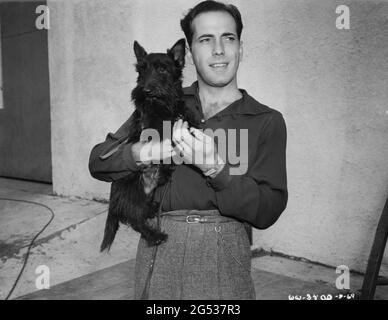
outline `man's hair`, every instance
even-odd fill
[[[243,25],[241,15],[237,7],[230,4],[226,4],[219,2],[211,0],[207,0],[202,2],[191,8],[181,21],[180,20],[181,27],[185,35],[188,42],[189,47],[191,48],[192,41],[194,32],[192,27],[192,23],[195,17],[202,13],[219,11],[228,13],[232,16],[235,21],[236,26],[236,30],[238,38],[240,41]]]

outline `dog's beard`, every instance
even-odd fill
[[[153,95],[145,95],[144,98],[143,109],[142,111],[147,114],[151,116],[151,115],[170,118],[174,115],[176,101],[170,97]]]

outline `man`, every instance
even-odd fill
[[[212,1],[204,1],[192,8],[180,23],[191,51],[189,55],[195,65],[198,81],[184,89],[185,104],[201,117],[201,129],[248,131],[247,150],[239,150],[246,153],[247,171],[240,174],[232,174],[233,165],[228,157],[218,151],[225,148],[217,144],[215,139],[198,130],[190,128],[180,120],[175,123],[173,133],[174,150],[184,157],[186,163],[177,167],[168,186],[163,203],[162,227],[169,237],[167,242],[159,246],[157,256],[152,257],[152,250],[140,239],[136,261],[135,298],[147,297],[151,299],[256,299],[251,275],[250,246],[244,223],[262,230],[270,227],[285,209],[288,197],[286,171],[286,126],[281,113],[259,103],[244,90],[237,88],[237,72],[243,51],[241,39],[243,23],[237,7]],[[139,142],[131,145],[119,145],[120,138],[125,136],[128,121],[114,134],[108,134],[106,141],[94,147],[91,153],[89,168],[93,177],[105,181],[114,181],[139,168],[137,163],[142,162],[140,155],[144,144]],[[160,158],[171,156],[174,152],[171,143],[164,141],[165,152]],[[103,153],[115,149],[113,155],[102,162],[98,157]],[[226,148],[241,149],[239,139],[233,139],[237,145],[232,146],[229,139]],[[156,191],[156,200],[162,199],[161,188]],[[194,141],[205,141],[206,148],[201,144]],[[196,158],[207,160],[196,162]]]

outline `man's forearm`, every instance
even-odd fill
[[[288,193],[286,188],[276,188],[272,187],[267,184],[259,184],[249,177],[243,176],[234,176],[226,188],[216,192],[217,203],[221,214],[228,216],[232,216],[243,221],[249,222],[250,224],[259,229],[265,229],[274,224],[286,207],[288,198]]]
[[[92,177],[102,181],[111,182],[119,179],[139,169],[133,157],[132,148],[132,144],[125,143],[117,144],[117,141],[112,134],[108,134],[106,141],[95,146],[90,153],[89,164],[89,170]]]

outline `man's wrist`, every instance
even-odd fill
[[[214,164],[210,165],[207,166],[202,169],[203,174],[207,177],[210,178],[215,178],[218,174],[218,173],[222,171],[225,165],[225,163],[223,159],[217,154],[215,156]]]
[[[225,165],[224,163],[220,164],[216,164],[209,168],[204,171],[203,170],[203,174],[207,177],[211,178],[212,179],[214,178],[219,174],[217,173],[221,172]]]
[[[220,191],[224,189],[228,186],[232,179],[232,177],[230,174],[230,168],[228,164],[227,163],[223,165],[222,166],[222,170],[221,170],[216,174],[212,177],[208,177],[206,178],[207,182],[206,182],[208,186],[212,187],[216,192]]]

